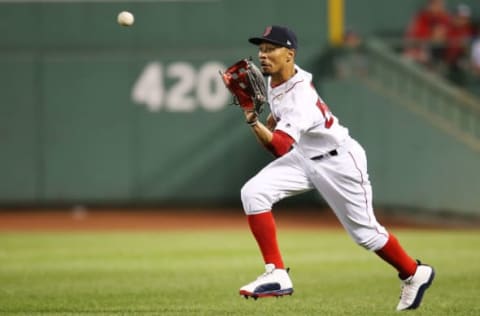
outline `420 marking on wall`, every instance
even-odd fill
[[[162,110],[172,112],[193,112],[200,108],[212,112],[221,110],[228,104],[230,97],[228,90],[226,89],[220,76],[218,71],[226,68],[222,63],[213,61],[204,63],[199,68],[194,67],[192,63],[179,61],[168,64],[164,64],[160,62],[151,62],[146,65],[135,83],[131,94],[132,100],[136,103],[144,105],[151,111],[158,111]]]

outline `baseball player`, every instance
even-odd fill
[[[293,294],[293,285],[285,266],[278,246],[274,218],[271,211],[273,204],[282,199],[314,189],[318,191],[329,205],[343,226],[356,243],[375,253],[398,271],[402,284],[402,293],[396,310],[415,309],[420,305],[424,292],[430,285],[434,277],[434,269],[411,258],[401,246],[396,238],[377,222],[372,207],[372,190],[368,175],[366,154],[360,144],[349,135],[348,129],[341,125],[312,85],[312,75],[295,64],[297,49],[297,37],[290,29],[280,26],[268,26],[262,36],[249,38],[249,42],[258,46],[258,56],[263,74],[267,76],[268,89],[267,93],[270,112],[265,124],[260,122],[256,111],[244,111],[246,121],[260,143],[277,157],[246,183],[241,190],[241,198],[251,231],[256,239],[264,260],[266,272],[240,289],[241,296],[256,298],[289,295]]]

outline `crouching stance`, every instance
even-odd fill
[[[267,96],[270,112],[265,125],[258,120],[256,110],[244,109],[245,118],[259,142],[277,157],[244,185],[241,191],[241,197],[251,230],[263,256],[266,271],[255,280],[239,289],[242,296],[255,298],[293,294],[293,285],[283,261],[277,241],[275,222],[271,210],[275,203],[285,198],[311,190],[317,190],[329,205],[347,232],[357,244],[374,253],[391,265],[397,270],[402,283],[401,297],[396,310],[416,309],[420,304],[425,290],[430,286],[435,274],[433,268],[411,258],[401,246],[396,238],[377,222],[372,205],[372,190],[367,171],[367,159],[363,147],[349,135],[348,129],[341,125],[312,85],[312,75],[295,64],[297,41],[295,34],[287,28],[278,26],[268,26],[262,36],[250,38],[250,42],[259,46],[258,55],[262,73],[267,76]]]

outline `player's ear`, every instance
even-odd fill
[[[287,49],[286,61],[289,62],[293,61],[295,57],[295,50],[293,49]]]

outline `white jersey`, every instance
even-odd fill
[[[311,157],[327,153],[339,147],[350,137],[348,129],[339,124],[338,120],[330,111],[328,107],[320,97],[313,86],[312,81],[313,76],[296,65],[295,64],[296,73],[292,78],[278,86],[272,88],[270,85],[272,79],[268,77],[268,98],[271,112],[277,122],[276,129],[280,130],[290,135],[295,141],[295,147],[302,153],[308,157]]]

